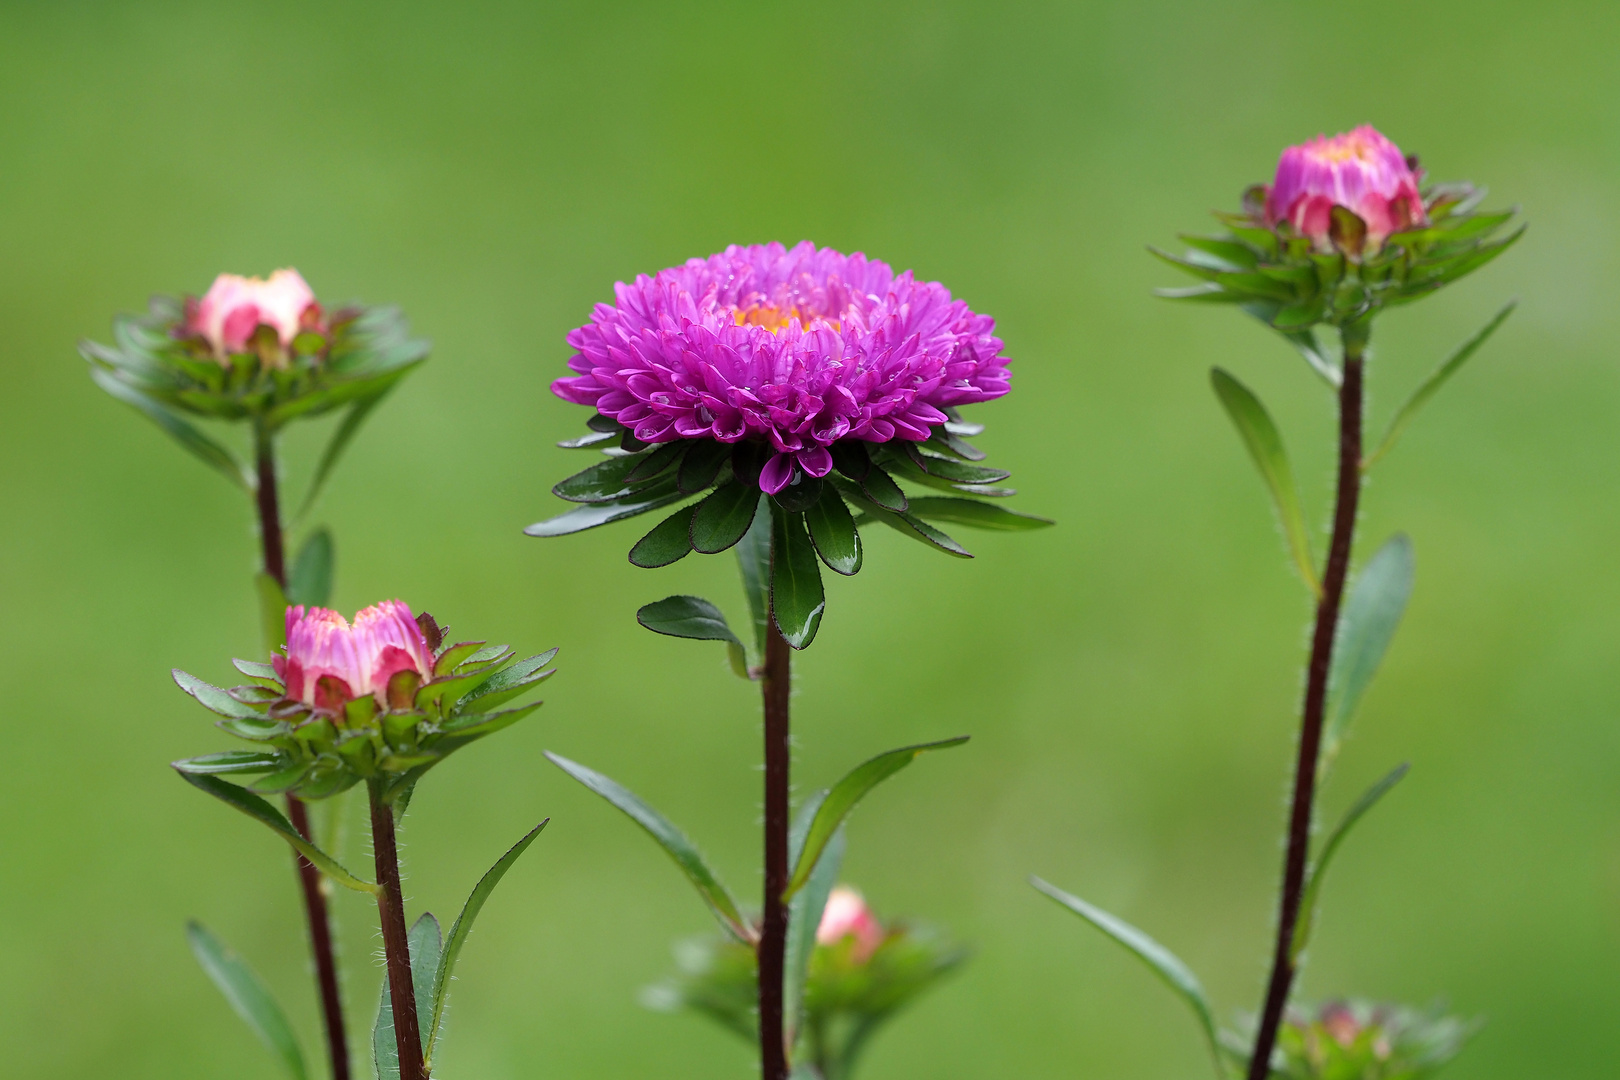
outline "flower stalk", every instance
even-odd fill
[[[333,1080],[349,1080],[350,1065],[335,950],[325,887],[318,869],[303,855],[295,852],[294,858],[308,926]],[[254,423],[254,435],[257,481],[256,493],[264,570],[286,591],[285,546],[280,514],[274,438],[262,422]],[[315,841],[306,805],[297,795],[288,792],[285,799],[289,820],[306,840]]]
[[[1248,1071],[1248,1080],[1266,1080],[1270,1073],[1270,1061],[1297,970],[1294,940],[1305,888],[1330,669],[1352,550],[1361,483],[1364,360],[1370,325],[1366,320],[1341,327],[1344,360],[1339,395],[1339,438],[1336,499],[1331,539],[1314,623],[1290,815],[1273,964]]]
[[[401,1080],[427,1080],[416,1002],[398,857],[393,807],[383,799],[383,781],[375,779],[368,783],[376,874],[379,890],[377,898]]]
[[[791,753],[790,729],[791,649],[775,622],[774,612],[767,625],[766,647],[762,677],[765,791],[764,800],[764,879],[762,925],[758,951],[758,974],[759,1028],[762,1080],[787,1080],[788,1068],[784,1010],[785,958],[788,906],[783,897],[789,882],[790,765]]]

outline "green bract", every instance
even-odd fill
[[[268,327],[262,327],[243,352],[219,359],[205,340],[187,331],[184,303],[174,297],[154,296],[146,316],[122,315],[114,319],[114,345],[83,341],[80,348],[95,381],[112,395],[142,411],[190,451],[250,491],[256,483],[247,463],[235,452],[181,417],[184,413],[204,420],[251,421],[268,437],[292,420],[347,407],[348,413],[332,435],[318,465],[310,493],[311,498],[369,412],[404,375],[428,356],[428,342],[410,337],[406,320],[396,307],[355,305],[332,312],[321,332],[306,329],[283,350]]]
[[[1290,1008],[1280,1029],[1270,1075],[1275,1080],[1419,1080],[1433,1075],[1458,1054],[1480,1024],[1447,1014],[1439,1007],[1421,1011],[1402,1006],[1354,1000],[1327,1003],[1313,1009]],[[1235,1064],[1246,1063],[1249,1039],[1226,1032]]]
[[[1375,251],[1365,246],[1366,227],[1353,212],[1336,207],[1332,250],[1324,252],[1285,222],[1273,227],[1265,223],[1262,194],[1246,193],[1244,213],[1215,213],[1229,231],[1214,237],[1183,235],[1191,250],[1179,257],[1154,249],[1158,256],[1202,281],[1201,285],[1157,291],[1164,297],[1238,304],[1291,339],[1318,371],[1331,379],[1335,371],[1309,331],[1318,324],[1341,326],[1358,322],[1382,308],[1407,303],[1435,291],[1487,263],[1519,238],[1525,226],[1495,240],[1517,211],[1474,212],[1486,192],[1466,184],[1434,185],[1423,192],[1428,225],[1390,234]]]
[[[173,675],[180,687],[222,718],[216,726],[257,745],[254,751],[230,751],[174,762],[174,768],[191,775],[245,774],[259,776],[248,788],[263,794],[291,792],[305,799],[320,799],[343,791],[363,780],[381,779],[387,801],[403,804],[421,775],[454,752],[513,723],[540,707],[540,702],[505,710],[498,707],[532,689],[555,672],[546,666],[556,654],[556,649],[517,662],[508,646],[469,642],[436,645],[433,677],[423,682],[414,671],[402,671],[390,680],[385,694],[355,697],[338,710],[319,710],[287,697],[272,665],[238,660],[235,667],[254,681],[225,691],[177,669]]]
[[[609,458],[555,484],[553,493],[579,507],[525,529],[529,536],[564,536],[655,510],[676,507],[630,549],[630,562],[648,568],[670,565],[694,551],[711,555],[737,547],[762,515],[769,523],[771,610],[784,637],[795,649],[807,646],[815,636],[825,607],[820,566],[847,577],[860,571],[864,557],[860,528],[877,522],[955,557],[972,558],[971,552],[930,522],[1005,531],[1037,529],[1053,522],[1006,509],[984,500],[1015,495],[1015,489],[998,486],[1010,473],[980,464],[986,455],[964,440],[984,430],[946,409],[952,419],[936,428],[927,441],[872,443],[851,439],[832,444],[833,471],[821,479],[800,474],[797,481],[774,495],[762,495],[757,478],[771,451],[767,443],[745,440],[732,445],[705,438],[646,445],[613,420],[597,414],[588,421],[591,434],[558,444],[565,448],[601,448]]]

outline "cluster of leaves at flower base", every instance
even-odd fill
[[[245,351],[219,360],[202,338],[187,331],[183,302],[163,295],[152,299],[147,316],[121,315],[114,320],[114,345],[85,341],[80,346],[95,382],[115,397],[140,410],[193,453],[248,490],[254,487],[252,472],[236,453],[180,416],[181,412],[206,420],[251,420],[271,434],[298,417],[314,417],[346,406],[349,412],[332,436],[315,473],[317,488],[367,415],[400,378],[428,356],[428,342],[409,337],[407,322],[396,307],[351,307],[334,311],[322,332],[306,328],[284,352],[270,327],[261,326]]]
[[[835,470],[822,479],[797,471],[789,485],[774,496],[761,496],[758,477],[771,452],[765,443],[747,440],[732,444],[704,438],[646,445],[614,421],[599,414],[590,420],[591,434],[558,444],[567,448],[603,447],[610,458],[556,484],[553,493],[581,506],[524,530],[531,536],[564,535],[682,503],[630,549],[630,562],[648,568],[667,566],[694,552],[713,555],[740,544],[764,508],[770,516],[770,605],[780,630],[794,648],[804,648],[813,639],[825,604],[819,565],[846,577],[862,568],[861,526],[876,522],[955,557],[972,558],[971,553],[934,522],[1000,530],[1026,530],[1050,525],[1048,520],[1011,511],[984,500],[1014,495],[1014,489],[998,486],[1010,473],[980,464],[986,455],[964,439],[984,430],[953,415],[924,442],[869,443],[849,438],[831,446]],[[950,493],[944,496],[916,494],[922,488]]]
[[[859,958],[854,938],[814,947],[809,959],[795,1061],[812,1066],[820,1080],[847,1080],[862,1049],[882,1024],[960,965],[969,953],[927,926],[897,922],[890,925],[883,941],[869,957]],[[645,991],[642,1002],[662,1011],[690,1010],[711,1018],[753,1044],[757,1042],[757,964],[753,949],[730,938],[710,936],[681,942],[676,948],[677,974]]]
[[[1499,239],[1494,239],[1517,211],[1474,212],[1486,192],[1465,184],[1432,186],[1423,193],[1429,224],[1391,234],[1375,251],[1368,248],[1366,223],[1350,210],[1336,206],[1332,212],[1332,251],[1322,252],[1284,221],[1273,228],[1264,221],[1264,188],[1249,188],[1242,213],[1216,213],[1229,232],[1217,237],[1181,236],[1192,248],[1181,258],[1155,249],[1153,253],[1203,281],[1198,286],[1157,291],[1164,297],[1238,304],[1282,333],[1305,335],[1319,322],[1340,326],[1359,321],[1378,309],[1410,302],[1439,289],[1489,262],[1519,238],[1524,226]]]
[[[1439,1005],[1423,1012],[1403,1006],[1359,1001],[1332,1001],[1310,1011],[1291,1008],[1282,1023],[1270,1075],[1275,1080],[1420,1080],[1432,1076],[1456,1056],[1480,1024],[1447,1013]],[[1235,1067],[1244,1067],[1252,1039],[1236,1033],[1223,1033],[1229,1036],[1227,1047]]]
[[[291,792],[305,799],[319,799],[344,791],[362,780],[381,780],[386,801],[406,799],[419,777],[454,752],[513,723],[540,707],[540,702],[501,711],[497,707],[528,692],[555,672],[547,667],[557,649],[516,662],[509,646],[470,642],[447,644],[433,618],[425,613],[417,619],[437,658],[430,679],[408,670],[395,673],[382,696],[364,695],[327,709],[315,709],[287,697],[272,665],[238,659],[234,665],[253,682],[225,690],[176,669],[175,682],[210,710],[221,715],[218,727],[261,747],[251,751],[231,751],[178,761],[173,767],[189,775],[260,774],[247,790],[263,794]]]

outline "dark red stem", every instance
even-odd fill
[[[788,1065],[784,1018],[784,974],[788,908],[782,899],[789,880],[789,839],[790,739],[789,705],[791,670],[791,650],[776,625],[773,611],[768,622],[762,685],[764,724],[765,793],[764,800],[764,888],[761,936],[758,948],[758,1009],[762,1080],[788,1080]]]
[[[350,1080],[350,1066],[334,945],[324,883],[318,869],[302,855],[295,853],[296,868],[308,924],[333,1080]],[[284,542],[279,510],[278,487],[273,437],[261,427],[255,427],[257,477],[256,503],[259,517],[264,570],[286,590]],[[289,820],[307,840],[314,840],[305,803],[290,793],[285,797]]]
[[[377,880],[380,890],[377,896],[401,1080],[428,1080],[424,1062],[411,965],[408,933],[399,867],[393,809],[382,799],[379,786],[373,783],[370,787],[374,855]]]
[[[1270,1060],[1297,971],[1293,947],[1306,880],[1326,698],[1336,632],[1351,555],[1361,482],[1364,353],[1367,335],[1365,326],[1344,328],[1344,361],[1339,397],[1340,427],[1336,500],[1331,540],[1315,619],[1304,700],[1272,970],[1248,1071],[1248,1080],[1268,1080]]]

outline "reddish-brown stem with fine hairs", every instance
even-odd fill
[[[1344,360],[1339,396],[1339,438],[1337,488],[1331,539],[1314,623],[1295,772],[1272,969],[1247,1075],[1250,1080],[1266,1080],[1270,1073],[1270,1059],[1297,971],[1294,944],[1306,880],[1321,741],[1334,644],[1351,555],[1361,483],[1364,355],[1368,329],[1363,325],[1343,328]]]
[[[393,809],[382,799],[380,785],[374,782],[369,785],[375,867],[379,890],[377,898],[401,1080],[428,1080],[424,1062],[411,965],[407,925],[399,867]]]
[[[317,868],[302,855],[295,853],[296,868],[310,935],[333,1080],[350,1080],[350,1067],[335,951],[324,882]],[[257,471],[256,500],[259,520],[264,570],[286,591],[285,547],[279,510],[278,487],[273,437],[261,427],[255,427],[255,444]],[[306,805],[294,794],[285,796],[289,820],[306,840],[314,841]]]
[[[775,622],[774,610],[769,616],[762,681],[764,725],[764,875],[762,927],[758,950],[758,1013],[762,1080],[787,1080],[788,1067],[784,1017],[785,952],[788,910],[783,898],[789,880],[790,698],[791,650]]]

